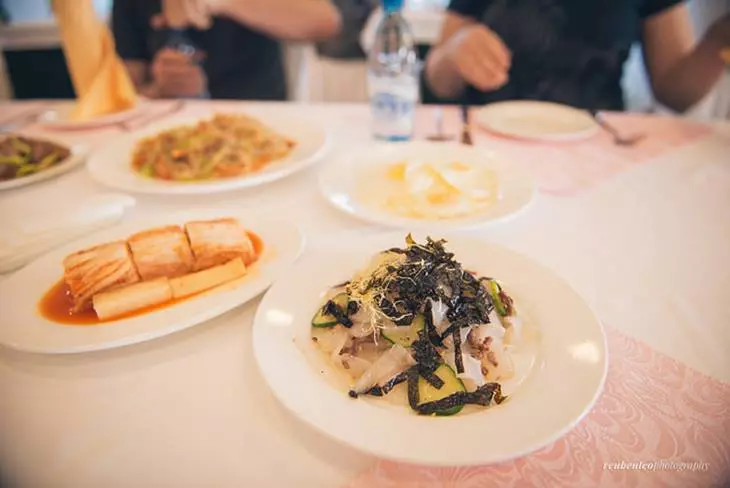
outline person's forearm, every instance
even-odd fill
[[[260,30],[274,37],[287,40],[315,40],[331,37],[337,34],[341,26],[341,20],[338,10],[327,0],[215,0],[214,14],[227,16],[252,28]]]
[[[653,83],[654,95],[659,102],[668,107],[678,111],[685,111],[697,103],[710,92],[722,74],[724,68],[724,64],[720,56],[720,50],[724,47],[709,34],[689,53],[685,56]]]
[[[443,45],[433,49],[429,54],[426,65],[426,79],[431,89],[438,97],[445,98],[457,98],[463,91],[466,84],[459,74],[455,65],[447,57]]]

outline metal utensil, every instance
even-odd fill
[[[603,129],[611,135],[615,144],[622,146],[632,146],[643,140],[646,136],[645,134],[641,133],[630,135],[622,135],[617,129],[607,122],[603,116],[598,111],[592,110],[590,112],[592,117],[599,125]]]
[[[461,143],[468,145],[473,145],[473,141],[470,130],[469,119],[469,106],[465,104],[460,104],[460,111],[462,126],[461,139]]]
[[[443,126],[443,107],[437,107],[434,114],[435,120],[436,129],[436,133],[427,137],[428,140],[433,141],[446,141],[451,140],[455,137],[444,133]]]

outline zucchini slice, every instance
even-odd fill
[[[315,314],[312,320],[312,326],[320,328],[331,327],[337,324],[337,319],[332,315],[325,312],[325,306],[323,305]],[[344,314],[347,314],[349,299],[348,294],[343,292],[336,295],[331,299],[339,309],[343,311]]]
[[[465,392],[466,390],[462,380],[458,378],[455,372],[447,364],[442,364],[434,371],[434,375],[440,378],[444,383],[441,388],[437,389],[422,377],[418,378],[419,405],[440,400],[453,394],[459,392]],[[462,410],[464,405],[461,404],[442,410],[435,411],[435,415],[442,416],[454,415]]]
[[[383,337],[391,343],[400,345],[407,348],[411,346],[413,342],[419,338],[419,332],[425,328],[425,318],[422,314],[418,314],[414,318],[410,326],[400,326],[387,329],[382,331]]]

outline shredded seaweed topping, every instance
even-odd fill
[[[413,410],[417,410],[419,401],[419,393],[418,384],[419,374],[417,366],[414,366],[407,370],[408,401],[410,406]]]
[[[456,368],[458,374],[464,373],[464,369],[462,351],[461,344],[461,334],[459,329],[455,329],[453,333],[454,355],[455,355],[454,359]]]
[[[347,311],[343,311],[334,301],[328,300],[324,306],[324,313],[334,316],[338,323],[348,328],[352,327],[353,323],[351,319],[347,315]],[[349,310],[349,304],[348,307]]]
[[[423,415],[429,415],[451,409],[468,404],[474,404],[484,406],[489,406],[493,400],[497,404],[501,403],[506,399],[501,392],[501,385],[497,383],[487,383],[473,392],[457,392],[444,398],[435,401],[418,404],[418,392],[416,388],[415,408],[411,400],[409,383],[409,402],[414,410]]]
[[[407,372],[402,372],[394,377],[383,385],[381,386],[374,386],[363,394],[368,394],[374,396],[380,397],[385,395],[391,391],[394,387],[401,383],[405,382],[407,379]],[[351,390],[350,396],[353,396],[352,393],[355,393],[354,399],[357,397],[357,393]]]

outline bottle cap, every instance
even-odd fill
[[[381,0],[383,9],[386,13],[395,12],[400,10],[403,8],[404,0]]]

